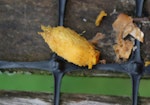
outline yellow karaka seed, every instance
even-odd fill
[[[69,28],[66,28],[62,26],[54,27],[49,27],[41,26],[41,30],[42,28],[43,32],[39,32],[39,33],[43,38],[53,52],[67,60],[67,61],[75,64],[79,66],[88,66],[89,69],[91,69],[93,65],[97,64],[99,60],[100,52],[101,51],[95,50],[95,47],[83,37],[78,34],[74,31]]]

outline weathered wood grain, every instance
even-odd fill
[[[25,92],[16,92],[18,91],[14,92],[4,91],[2,92],[1,90],[0,95],[0,104],[3,105],[53,105],[53,100],[52,102],[53,96],[52,94],[45,93],[41,93]],[[128,97],[115,97],[105,96],[91,95],[75,94],[62,94],[61,101],[61,105],[130,105],[131,101]]]
[[[78,94],[77,94],[61,94],[61,105],[131,105],[131,99],[128,97],[109,96],[98,95],[94,95]],[[12,92],[8,91],[0,91],[0,105],[52,105],[53,101],[52,102],[53,96],[54,95],[47,93],[40,93],[28,92],[14,91]],[[150,102],[149,98],[143,98],[141,97],[139,101],[139,105],[149,105],[150,103]]]
[[[0,60],[23,61],[30,61],[45,60],[50,58],[50,51],[47,45],[41,37],[36,32],[41,31],[40,26],[41,24],[46,25],[57,26],[58,20],[58,0],[40,0],[36,1],[30,0],[6,0],[0,0],[0,14],[1,12],[0,19]],[[112,27],[111,25],[116,18],[117,15],[122,12],[133,16],[135,9],[135,4],[134,0],[116,0],[112,2],[111,0],[89,0],[85,1],[77,0],[68,0],[66,8],[65,21],[65,26],[73,29],[79,33],[86,32],[82,35],[88,39],[92,38],[97,32],[101,32],[105,34],[105,38],[99,42],[101,54],[101,59],[105,59],[109,62],[115,62],[115,55],[112,46],[114,43],[114,37]],[[150,27],[149,23],[142,23],[142,29],[145,34],[145,41],[142,47],[142,55],[145,60],[150,60],[150,52],[149,48],[150,38],[148,34],[150,33]],[[98,14],[101,10],[105,10],[109,15],[103,19],[102,24],[98,27],[95,26],[95,20]],[[146,1],[145,4],[143,15],[147,17],[150,15],[149,10],[149,0]],[[114,10],[116,10],[116,14],[112,14]]]

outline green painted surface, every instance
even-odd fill
[[[126,78],[115,78],[97,77],[78,77],[66,76],[63,78],[61,92],[66,93],[74,93],[93,94],[110,95],[123,96],[131,96],[131,83],[130,79]],[[54,89],[53,82],[53,76],[49,75],[30,75],[16,74],[14,75],[0,74],[0,90],[12,90],[25,91],[44,92],[53,92],[53,87]],[[150,90],[149,92],[150,86],[150,80],[142,79],[141,81],[139,95],[141,96],[150,97]]]
[[[74,78],[70,77],[64,77],[62,85],[62,91],[64,92],[77,93],[75,92],[80,93],[96,94],[113,95],[121,95],[126,96],[130,95],[131,87],[130,81],[129,79],[113,78],[96,77],[72,77]]]
[[[43,75],[45,76],[39,75],[27,75],[17,74],[13,75],[1,74],[0,77],[0,90],[18,90],[23,91],[21,90],[26,91],[37,91],[46,92],[53,91],[53,77],[51,76]]]

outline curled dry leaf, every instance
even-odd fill
[[[124,40],[124,38],[130,34],[131,35],[136,39],[142,42],[143,42],[143,39],[144,35],[142,31],[133,23],[133,18],[125,14],[120,14],[113,24],[113,26],[112,24],[113,28],[116,32],[117,36],[116,40],[116,44],[113,47],[115,51],[117,58],[117,60],[121,58],[126,59],[128,59],[131,53],[134,46],[134,42],[131,40]]]
[[[124,38],[128,35],[130,34],[131,35],[135,38],[141,42],[143,42],[144,33],[143,35],[143,33],[135,24],[131,23],[129,24],[127,25],[129,26],[126,26],[123,32],[123,38]]]
[[[118,33],[124,31],[124,29],[128,24],[133,22],[133,19],[129,16],[124,14],[120,14],[112,25],[114,30]]]
[[[113,24],[113,28],[118,34],[118,32],[122,32],[123,39],[124,38],[128,35],[130,34],[131,35],[136,39],[140,41],[141,42],[143,42],[144,34],[133,22],[133,18],[125,14],[120,14]]]
[[[74,31],[69,28],[66,28],[62,26],[54,27],[49,27],[41,26],[41,27],[44,32],[39,32],[39,33],[43,38],[50,48],[53,51],[57,54],[65,59],[69,62],[73,63],[79,66],[88,66],[89,69],[91,69],[93,65],[97,64],[99,61],[100,51],[96,50],[94,46],[83,37],[78,34]]]
[[[128,40],[120,40],[120,43],[114,45],[113,47],[115,51],[117,59],[117,61],[121,58],[125,59],[124,60],[128,59],[132,51],[133,47],[134,46],[132,41]]]

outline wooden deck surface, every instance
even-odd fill
[[[36,93],[30,92],[12,91],[0,91],[0,105],[53,105],[52,102],[53,104],[52,98],[53,100],[53,95],[48,93]],[[110,96],[94,95],[76,94],[61,94],[61,105],[131,105],[131,99],[128,97],[122,97]],[[148,98],[140,98],[139,103],[138,105],[150,105],[150,99]]]
[[[53,96],[52,94],[44,93],[39,93],[23,92],[11,91],[7,92],[5,91],[1,91],[0,94],[0,105],[53,105],[52,102],[53,104],[52,98],[53,100]],[[75,94],[62,94],[61,101],[61,105],[130,105],[131,100],[129,98],[125,97],[113,97],[107,96],[91,95]]]
[[[51,52],[47,45],[44,41],[41,36],[36,33],[41,31],[40,26],[43,25],[57,26],[58,22],[58,0],[41,0],[37,1],[29,0],[22,1],[18,0],[0,0],[0,13],[1,11],[0,20],[0,60],[19,61],[33,61],[46,60],[51,58],[50,54]],[[105,34],[104,39],[99,41],[99,46],[100,46],[99,50],[101,51],[101,59],[105,59],[109,62],[115,62],[115,54],[113,48],[115,37],[113,34],[112,24],[116,18],[120,13],[125,13],[134,17],[135,17],[135,0],[116,0],[112,2],[111,0],[88,0],[84,1],[78,0],[67,0],[66,11],[65,15],[64,26],[69,27],[79,33],[86,32],[82,35],[88,39],[90,39],[94,36],[99,32]],[[145,60],[150,60],[150,51],[149,49],[150,39],[149,35],[150,31],[150,20],[144,21],[146,20],[139,19],[138,23],[140,23],[145,36],[144,44],[142,46],[142,55]],[[108,15],[103,20],[100,26],[98,27],[95,26],[95,21],[98,14],[102,10],[106,11]],[[145,1],[143,15],[143,17],[149,18],[150,14],[149,10],[150,10],[149,6],[150,4],[149,0]],[[117,11],[113,14],[114,9]]]

